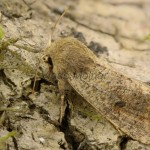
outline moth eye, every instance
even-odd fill
[[[48,61],[48,65],[49,63],[52,67],[53,65],[53,63],[51,58],[49,56]]]
[[[51,58],[49,56],[48,61],[49,66],[50,64],[50,69],[53,69],[53,63]]]
[[[119,101],[117,102],[116,102],[114,106],[116,107],[120,107],[120,108],[125,106],[127,104],[123,101]]]
[[[47,62],[48,60],[48,56],[47,55],[43,55],[42,58],[44,62]]]

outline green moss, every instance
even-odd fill
[[[91,120],[96,121],[94,120],[98,121],[102,119],[102,117],[100,115],[96,114],[92,113],[94,112],[82,110],[80,108],[79,112],[83,115],[89,117]]]
[[[0,61],[1,63],[4,59],[4,56],[7,51],[8,49],[9,51],[8,46],[18,41],[18,38],[9,38],[11,39],[3,40],[0,39]],[[0,32],[1,32],[1,31],[0,30]]]
[[[16,135],[16,131],[12,131],[10,132],[6,135],[2,137],[0,137],[0,150],[4,150],[5,144],[7,140],[11,137],[12,137]]]
[[[4,125],[3,124],[5,120],[6,116],[6,112],[4,111],[0,117],[0,127]]]
[[[34,69],[27,64],[27,63],[23,61],[20,54],[14,51],[13,51],[8,48],[9,45],[13,45],[15,43],[20,39],[18,38],[12,38],[5,40],[1,40],[0,43],[0,62],[4,62],[3,61],[5,58],[5,53],[9,51],[9,52],[16,62],[18,62],[18,65],[16,67],[18,68],[10,68],[13,69],[17,69],[27,74],[34,74],[35,70],[36,69]],[[6,67],[1,65],[3,64],[0,64],[0,68],[4,68]]]
[[[4,41],[2,41],[4,40],[0,41],[0,51],[3,50],[4,50],[10,45],[15,43],[20,39],[18,38],[11,38],[9,39],[8,39]]]
[[[4,36],[4,31],[1,25],[0,26],[0,40],[2,40]]]

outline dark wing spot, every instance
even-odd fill
[[[125,106],[127,104],[123,101],[120,101],[116,102],[114,106],[117,107],[121,108]]]

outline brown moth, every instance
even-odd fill
[[[145,144],[150,144],[150,87],[147,85],[127,77],[115,71],[110,67],[105,64],[90,50],[83,44],[77,40],[73,38],[64,38],[52,43],[48,49],[48,53],[53,63],[53,70],[59,82],[59,86],[62,91],[71,87],[79,94],[89,103],[101,114],[117,128],[130,137],[141,142]]]

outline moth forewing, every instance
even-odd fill
[[[146,144],[150,144],[150,88],[144,84],[131,79],[123,75],[116,72],[102,62],[98,60],[96,56],[83,44],[77,40],[73,38],[64,38],[66,39],[61,39],[53,43],[49,49],[49,53],[54,65],[54,72],[58,79],[64,80],[67,84],[71,85],[74,90],[79,94],[88,102],[100,113],[116,127],[132,138]]]
[[[137,82],[130,79],[110,70],[102,69],[100,65],[96,64],[89,72],[83,73],[79,73],[73,74],[74,78],[68,78],[68,81],[75,91],[77,92],[89,103],[100,113],[116,127],[132,138],[146,144],[150,144],[150,118],[149,109],[150,101],[149,103],[150,95],[143,92],[141,87],[142,85]],[[142,88],[145,89],[146,87]]]

